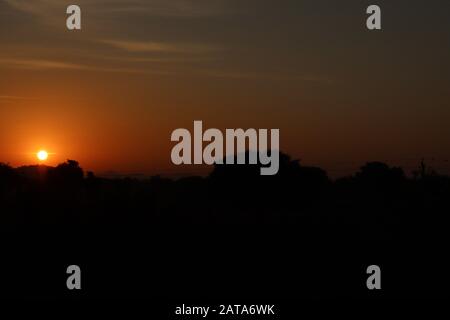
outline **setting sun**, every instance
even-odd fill
[[[46,151],[42,150],[37,153],[37,157],[40,161],[44,161],[47,160],[48,156],[48,153]]]

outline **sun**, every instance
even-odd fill
[[[48,159],[48,152],[44,151],[46,150],[42,150],[40,151],[36,154],[37,158],[41,161],[44,161]]]

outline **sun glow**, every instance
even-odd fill
[[[40,161],[44,161],[48,159],[48,153],[44,150],[39,151],[36,155],[37,157]]]

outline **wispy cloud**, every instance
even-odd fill
[[[213,52],[219,50],[218,48],[210,45],[194,44],[163,43],[159,42],[134,41],[116,40],[103,40],[100,42],[107,44],[116,48],[131,52],[148,52],[163,53],[161,52],[177,53],[201,54]]]
[[[170,71],[150,69],[140,68],[119,67],[109,66],[102,67],[89,65],[75,64],[60,61],[42,60],[14,59],[0,59],[0,66],[6,68],[13,68],[29,70],[33,71],[48,70],[64,70],[97,71],[102,72],[125,73],[143,73],[165,75],[175,74]],[[5,97],[14,98],[11,96],[3,96]]]
[[[202,40],[197,41],[181,39],[164,41],[164,34],[156,40],[150,35],[140,38],[138,33],[132,41],[109,30],[116,30],[110,23],[126,17],[127,21],[135,17],[137,22],[141,17],[145,20],[152,16],[181,17],[220,14],[226,1],[220,0],[80,0],[74,2],[81,6],[82,12],[89,13],[89,22],[86,28],[89,32],[80,37],[66,37],[64,19],[66,6],[70,3],[58,0],[0,0],[5,3],[18,14],[34,16],[32,24],[36,24],[36,33],[42,36],[40,27],[44,26],[49,33],[46,37],[46,46],[35,45],[26,51],[20,51],[21,41],[9,41],[7,50],[0,54],[0,66],[4,68],[11,68],[37,70],[95,70],[109,72],[125,72],[142,73],[151,68],[147,65],[152,64],[152,74],[156,66],[160,73],[173,73],[172,69],[166,70],[168,65],[184,63],[208,63],[222,57],[216,53],[222,51],[224,47],[206,43]],[[29,52],[29,56],[16,57],[14,53],[19,52]],[[103,22],[95,27],[92,22],[98,17]],[[76,43],[68,47],[65,38]],[[114,59],[104,58],[110,54]],[[110,63],[104,60],[115,60]],[[53,26],[50,30],[47,25]]]
[[[2,0],[9,4],[11,8],[36,15],[40,15],[44,16],[51,15],[56,8],[61,7],[61,1],[53,0],[36,0],[32,1],[26,0]]]
[[[127,0],[98,0],[94,1],[90,0],[79,0],[75,3],[83,8],[89,8],[91,14],[110,12],[116,14],[124,13],[129,15],[131,13],[158,16],[192,17],[216,15],[225,12],[225,0]],[[48,16],[58,11],[72,3],[65,3],[58,0],[0,0],[5,2],[15,9],[37,15],[42,16]]]
[[[230,71],[230,70],[211,69],[171,68],[149,68],[148,66],[130,67],[107,66],[103,67],[88,65],[74,64],[60,61],[44,60],[14,59],[0,59],[0,66],[10,68],[15,68],[31,70],[72,70],[123,73],[133,73],[152,74],[166,76],[170,76],[184,74],[190,74],[204,77],[219,78],[247,79],[285,80],[307,82],[315,82],[325,84],[333,84],[332,80],[326,77],[321,76],[301,75],[297,75],[281,73],[273,73],[255,72],[239,70]],[[1,99],[27,99],[29,98],[5,95],[1,95]]]
[[[226,1],[222,0],[173,0],[169,1],[165,0],[117,0],[113,1],[109,1],[109,10],[112,12],[136,13],[150,15],[161,16],[184,17],[194,17],[218,15],[226,12]]]
[[[78,64],[69,63],[58,61],[45,60],[29,59],[0,59],[0,64],[4,67],[11,67],[29,69],[84,69],[88,67]]]

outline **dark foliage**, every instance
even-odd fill
[[[54,168],[42,166],[14,168],[0,163],[1,225],[6,234],[19,241],[10,246],[12,252],[28,252],[29,256],[22,255],[24,265],[32,263],[29,259],[48,259],[47,265],[63,264],[72,259],[84,261],[89,267],[118,263],[131,282],[113,285],[126,291],[119,291],[124,295],[134,281],[147,281],[135,278],[144,265],[153,281],[152,290],[127,292],[133,296],[185,296],[189,292],[197,297],[235,293],[242,296],[285,297],[301,296],[316,297],[342,295],[368,295],[364,287],[365,267],[375,262],[389,268],[391,273],[408,268],[428,273],[429,283],[410,283],[407,276],[400,278],[388,290],[391,296],[404,296],[420,294],[440,294],[435,290],[432,265],[439,263],[443,268],[442,249],[446,241],[447,217],[450,207],[450,178],[421,168],[420,173],[408,178],[402,170],[377,162],[368,163],[352,176],[332,181],[322,169],[303,165],[281,153],[279,175],[261,177],[258,165],[216,165],[209,177],[193,177],[173,180],[157,177],[142,180],[97,178],[91,171],[85,174],[76,161],[70,160]],[[100,278],[98,286],[92,285],[88,291],[92,295],[112,295],[107,279]],[[57,283],[48,286],[46,293],[51,296],[59,294]],[[40,292],[32,286],[23,292],[28,296],[40,296]],[[219,287],[213,285],[212,278],[222,281]]]

